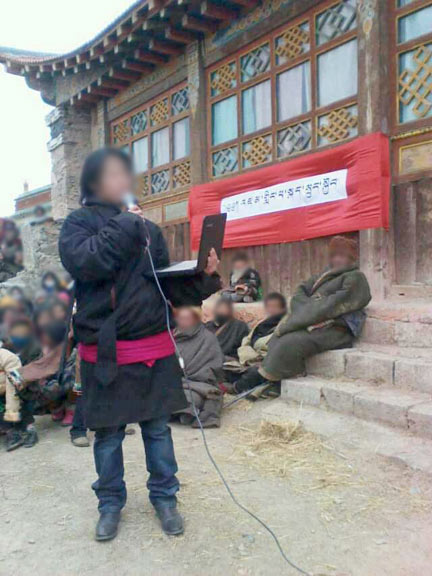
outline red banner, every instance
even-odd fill
[[[291,242],[370,228],[388,228],[390,180],[389,142],[385,135],[377,133],[358,138],[353,141],[325,151],[313,153],[268,167],[235,176],[192,187],[189,200],[189,217],[191,225],[191,245],[193,250],[198,250],[203,216],[226,211],[228,215],[224,247],[237,247]]]

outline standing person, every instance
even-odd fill
[[[149,249],[156,268],[170,265],[167,247],[159,226],[145,219],[140,209],[122,210],[124,199],[133,186],[131,158],[120,150],[106,148],[92,153],[85,161],[81,178],[82,208],[67,216],[60,235],[59,246],[62,262],[75,281],[77,309],[74,319],[74,333],[79,343],[84,410],[84,425],[95,431],[94,456],[98,479],[92,486],[99,500],[100,517],[96,529],[96,540],[107,540],[116,537],[121,511],[126,502],[122,446],[127,423],[139,422],[146,453],[150,498],[165,532],[172,535],[183,533],[183,521],[177,510],[176,494],[179,489],[176,460],[168,421],[172,413],[184,408],[187,404],[182,388],[181,373],[166,325],[166,309],[152,271]],[[206,271],[191,277],[171,278],[162,283],[166,296],[173,305],[200,305],[203,299],[220,288],[220,279],[216,272],[218,260],[213,249],[210,254]]]

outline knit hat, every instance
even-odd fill
[[[330,257],[337,254],[341,254],[350,258],[354,263],[357,259],[358,255],[358,245],[356,241],[352,239],[342,236],[336,236],[331,239],[329,246],[329,251]]]

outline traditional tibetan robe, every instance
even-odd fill
[[[300,285],[291,300],[289,313],[282,319],[269,343],[268,351],[259,372],[270,381],[276,381],[304,373],[306,358],[327,350],[351,347],[355,338],[359,336],[366,316],[363,310],[371,300],[371,296],[367,278],[356,266],[341,270],[328,270],[321,275],[312,277],[306,282]]]
[[[273,333],[282,318],[281,314],[263,319],[262,321],[257,324],[243,340],[241,346],[238,351],[239,362],[243,368],[262,362],[268,351],[268,345]]]
[[[238,358],[238,350],[243,340],[247,335],[249,331],[247,324],[240,320],[234,318],[219,326],[215,321],[213,321],[206,323],[205,327],[217,336],[217,338],[222,351],[226,357],[234,358]]]

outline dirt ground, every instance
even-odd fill
[[[205,453],[199,431],[173,425],[181,485],[180,506],[186,522],[185,536],[170,539],[162,534],[147,498],[145,464],[140,434],[126,437],[124,446],[128,500],[117,539],[108,543],[96,543],[92,538],[97,517],[96,500],[89,486],[95,477],[91,449],[73,448],[67,432],[45,418],[38,421],[40,442],[35,448],[6,453],[0,440],[0,576],[7,576],[127,576],[155,575],[224,576],[296,575],[295,571],[284,563],[271,537],[255,522],[234,506],[221,484]],[[277,534],[287,554],[309,574],[316,576],[427,576],[432,575],[432,478],[383,458],[356,450],[342,452],[318,436],[299,430],[288,445],[261,435],[262,410],[270,401],[262,401],[252,406],[245,403],[225,415],[222,429],[208,431],[209,446],[240,501],[266,521]]]

